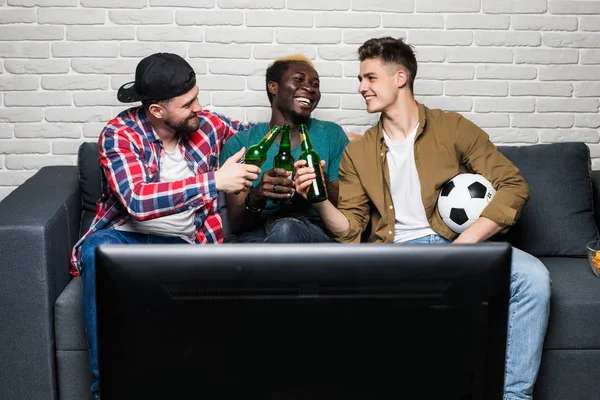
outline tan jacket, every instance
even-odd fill
[[[414,153],[416,166],[421,186],[421,195],[427,218],[433,230],[447,239],[453,240],[457,235],[444,224],[436,208],[439,191],[446,182],[457,174],[468,172],[481,174],[489,180],[497,191],[494,197],[481,214],[506,229],[515,223],[529,198],[529,188],[519,171],[506,157],[499,152],[486,133],[470,121],[456,113],[428,109],[419,103],[419,127],[415,138]],[[361,137],[349,142],[340,164],[339,195],[338,209],[350,220],[350,232],[337,240],[343,242],[360,242],[361,236],[370,219],[372,224],[368,242],[393,242],[395,219],[394,207],[402,207],[402,204],[393,204],[390,188],[390,181],[386,154],[388,149],[384,139],[381,120]]]

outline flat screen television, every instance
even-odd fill
[[[100,386],[102,400],[137,399],[476,399],[502,399],[509,292],[511,249],[507,243],[485,243],[476,245],[427,244],[383,245],[300,244],[292,245],[229,244],[216,246],[170,245],[107,245],[97,248],[97,291]]]

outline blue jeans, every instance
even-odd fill
[[[284,217],[273,222],[267,234],[264,224],[251,231],[246,232],[240,235],[237,240],[238,243],[311,243],[334,242],[328,234],[322,227],[305,218]]]
[[[92,379],[91,390],[96,400],[99,396],[98,338],[97,333],[96,290],[95,269],[95,250],[99,245],[106,244],[170,244],[189,243],[178,237],[170,237],[154,235],[150,235],[107,229],[98,231],[90,235],[84,242],[81,249],[82,271],[82,304],[85,328],[88,347],[88,353]]]
[[[512,254],[508,326],[504,384],[504,400],[531,400],[540,364],[543,344],[549,317],[550,295],[550,279],[549,272],[541,261],[529,254],[513,247]],[[405,242],[408,243],[450,243],[446,239],[437,235],[430,235]]]

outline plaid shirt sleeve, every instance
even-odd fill
[[[156,166],[143,159],[144,149],[132,129],[126,126],[108,126],[103,132],[99,141],[100,155],[100,161],[105,173],[109,187],[130,215],[137,220],[148,220],[176,213],[182,209],[198,208],[215,199],[217,195],[214,170],[178,181],[168,182],[153,182],[152,176],[157,173]]]
[[[243,122],[231,119],[224,115],[218,113],[210,112],[211,115],[217,117],[212,119],[217,121],[212,123],[215,124],[214,128],[219,136],[220,142],[220,146],[222,149],[223,144],[233,135],[238,132],[246,130],[252,127],[258,123],[254,122]]]

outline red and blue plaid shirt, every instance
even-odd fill
[[[143,107],[136,107],[124,111],[107,123],[99,138],[99,155],[102,172],[102,196],[96,205],[96,215],[90,228],[76,244],[72,252],[71,265],[71,274],[75,276],[81,272],[80,257],[80,248],[84,240],[94,232],[124,223],[131,218],[142,221],[174,214],[192,208],[196,209],[194,221],[196,228],[195,242],[199,244],[212,243],[223,243],[222,221],[214,175],[219,166],[219,155],[225,141],[239,130],[247,129],[250,125],[230,120],[226,117],[204,111],[197,114],[201,125],[196,132],[182,137],[179,145],[183,151],[184,158],[191,169],[196,172],[195,176],[172,182],[160,182],[160,156],[163,149],[162,141],[154,132]]]

